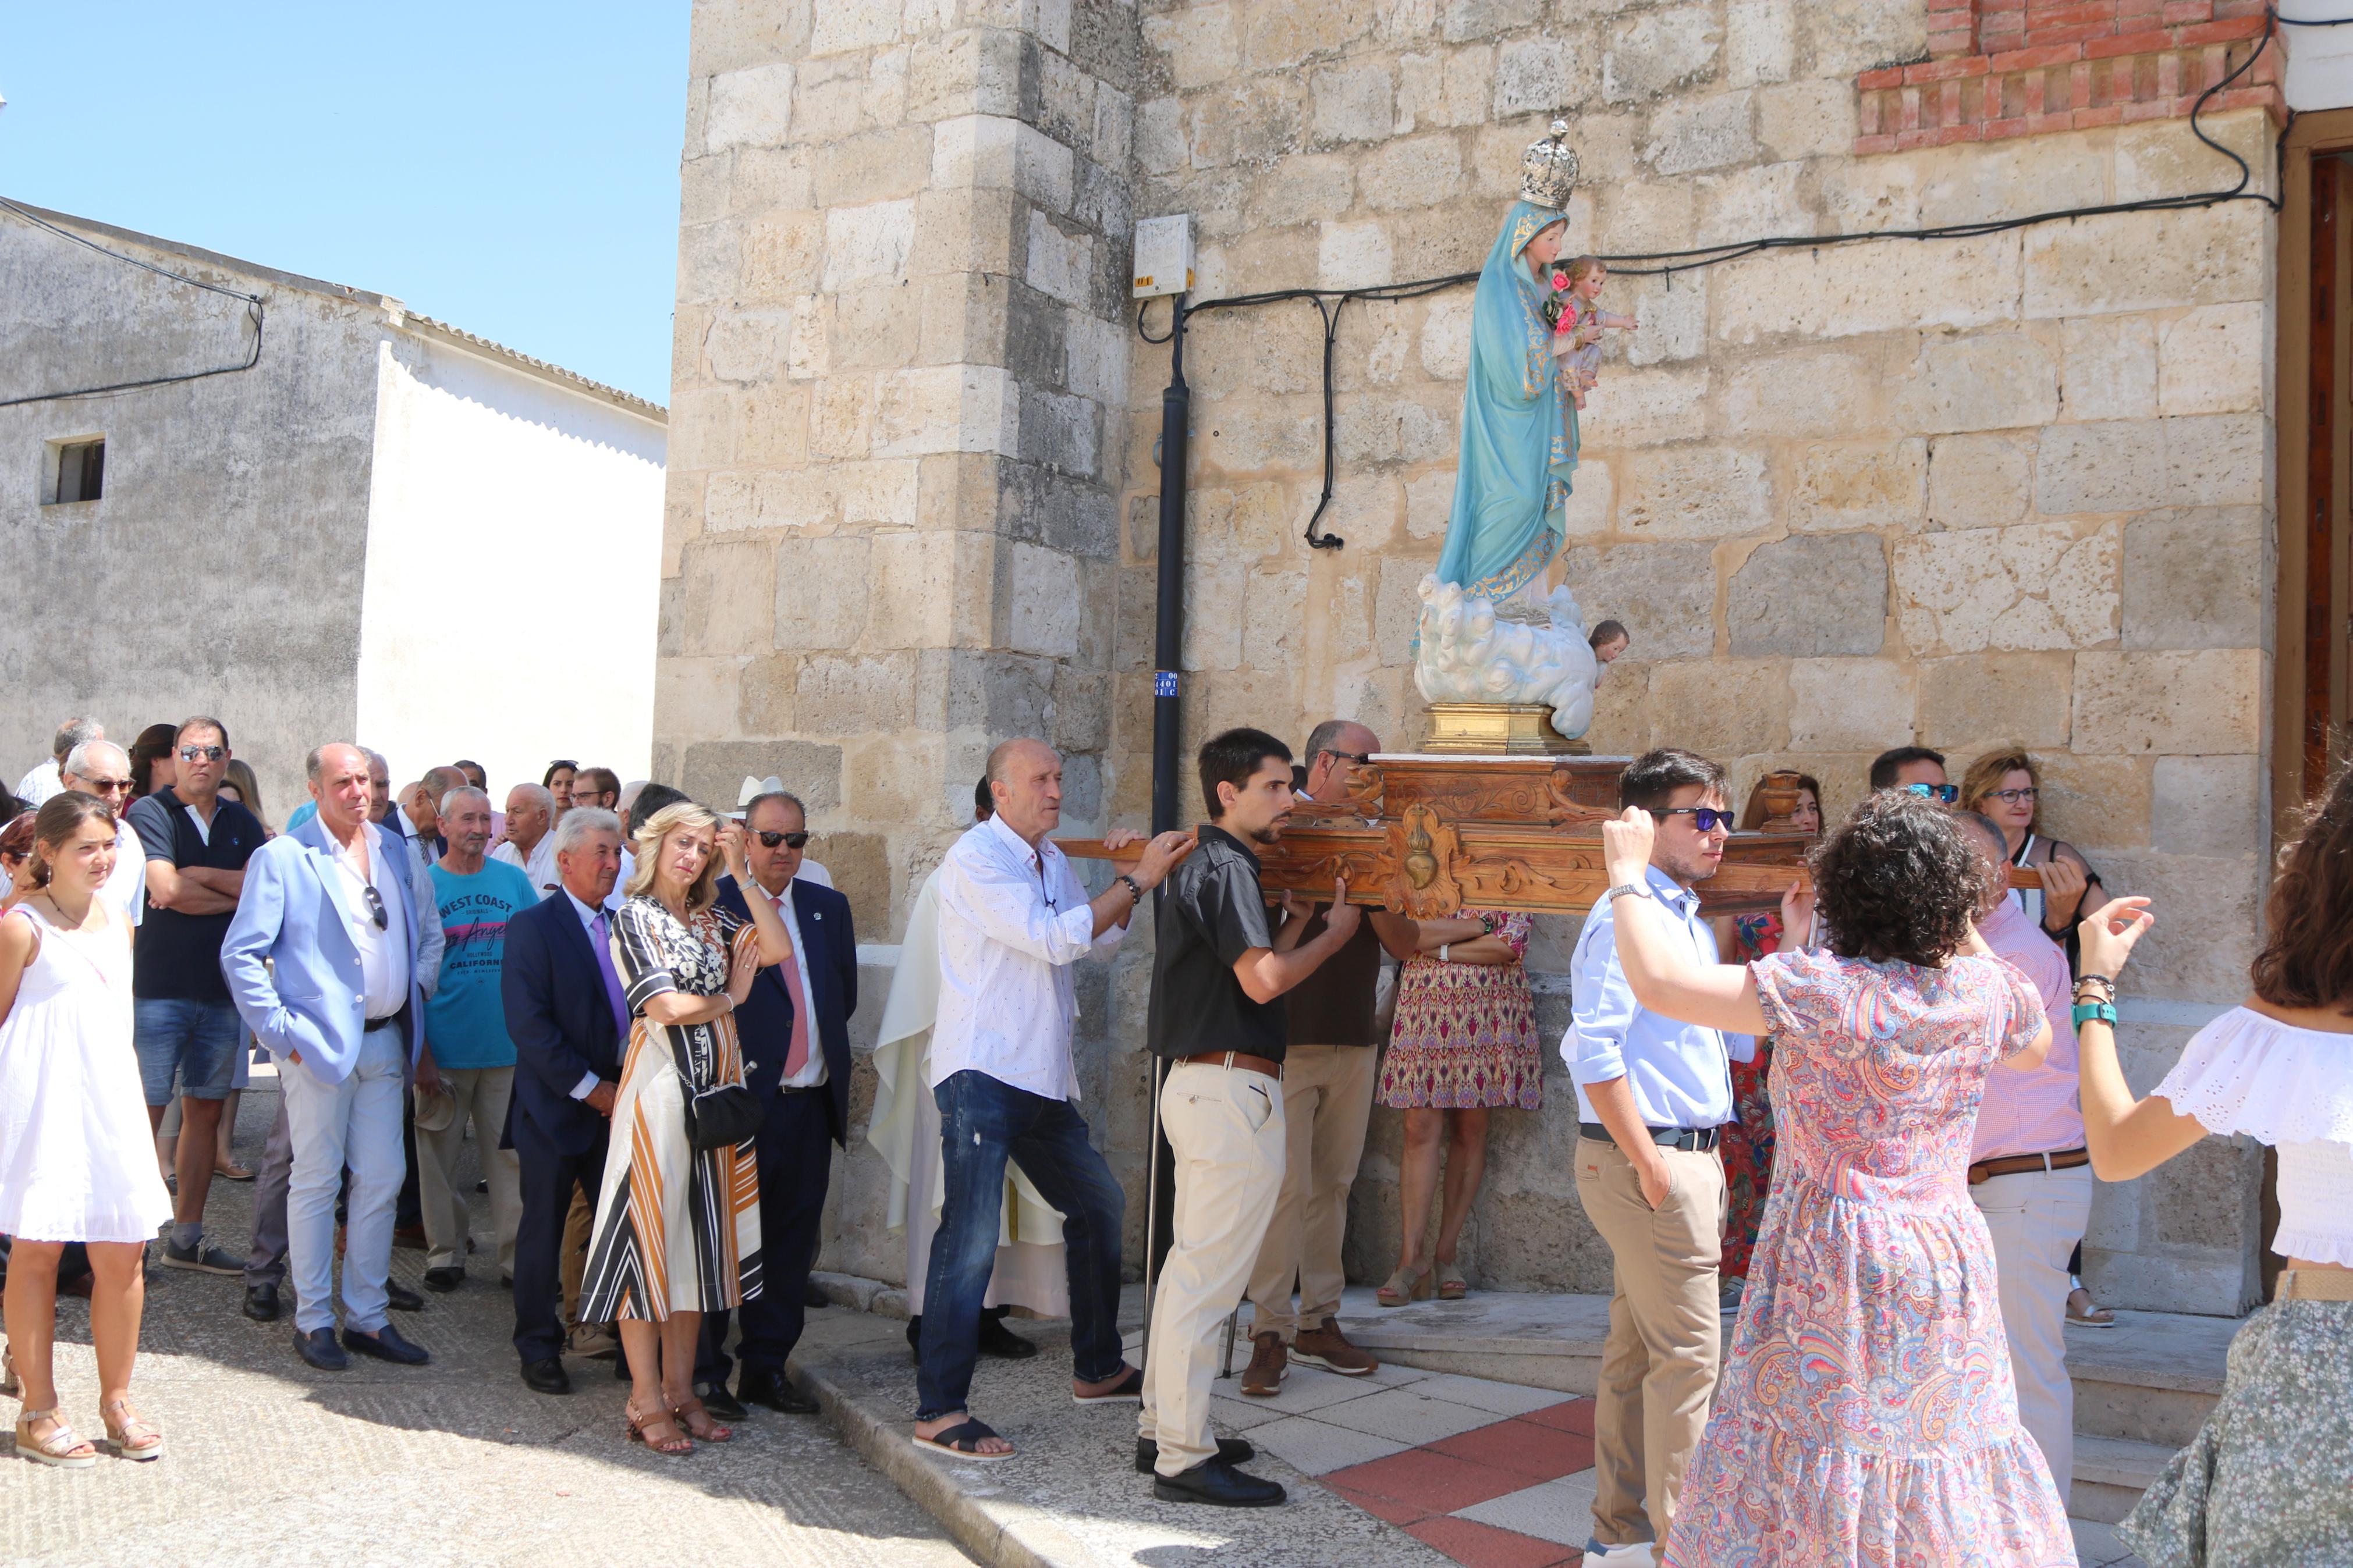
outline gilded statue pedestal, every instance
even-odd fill
[[[1584,741],[1563,736],[1552,723],[1553,709],[1547,704],[1435,701],[1429,704],[1430,727],[1422,749],[1430,753],[1494,756],[1552,755],[1588,755],[1591,750]]]

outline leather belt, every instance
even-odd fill
[[[1968,1185],[1980,1184],[1992,1177],[2016,1173],[2052,1172],[2080,1167],[2090,1163],[2087,1150],[2078,1149],[2034,1154],[1999,1157],[1970,1164],[1967,1172]]]
[[[1216,1066],[1250,1070],[1280,1079],[1282,1075],[1282,1065],[1272,1059],[1255,1055],[1231,1051],[1222,1052],[1212,1051],[1199,1053],[1177,1058],[1178,1062]]]
[[[1652,1142],[1659,1146],[1686,1152],[1706,1152],[1716,1148],[1721,1137],[1721,1127],[1696,1129],[1646,1127]],[[1579,1133],[1583,1137],[1616,1146],[1617,1142],[1604,1124],[1580,1122]]]
[[[2319,1301],[2353,1302],[2353,1272],[2340,1269],[2322,1270],[2294,1269],[2283,1272],[2278,1281],[2274,1300],[2299,1300]]]

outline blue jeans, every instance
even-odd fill
[[[1069,1102],[1018,1089],[976,1069],[954,1073],[933,1090],[941,1115],[945,1196],[941,1224],[933,1242],[922,1326],[918,1420],[929,1420],[965,1409],[976,1359],[979,1319],[997,1254],[1008,1159],[1015,1159],[1046,1201],[1062,1214],[1071,1308],[1074,1375],[1095,1382],[1117,1375],[1124,1362],[1117,1319],[1124,1194],[1101,1154],[1090,1144],[1086,1124]]]
[[[246,1029],[232,1001],[134,997],[134,1045],[147,1105],[159,1108],[171,1102],[175,1070],[183,1098],[224,1100],[232,1088],[237,1057],[246,1041]]]

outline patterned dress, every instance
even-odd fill
[[[1966,1170],[1985,1076],[1999,1059],[2029,1046],[2045,1019],[2031,982],[2000,960],[1963,957],[1938,970],[1802,952],[1769,955],[1750,965],[1778,1049],[1772,1089],[1778,1128],[1776,1180],[1710,1422],[1688,1473],[1663,1562],[1687,1568],[1867,1563],[1917,1568],[2039,1568],[2076,1563],[2065,1511],[2041,1451],[2020,1425],[1988,1231],[1966,1188]]]
[[[686,1026],[654,1026],[643,1012],[649,999],[672,991],[705,997],[725,990],[732,950],[757,942],[753,926],[729,911],[713,907],[682,922],[650,895],[628,898],[616,918],[611,940],[616,966],[635,1018],[611,1120],[612,1131],[579,1309],[581,1321],[665,1321],[672,1312],[730,1310],[760,1291],[762,1261],[756,1169],[750,1143],[697,1153],[687,1141],[678,1057],[684,1052],[697,1089],[744,1081],[744,1065],[733,1015]]]
[[[1434,953],[1419,953],[1405,962],[1399,979],[1394,1023],[1379,1080],[1377,1100],[1392,1108],[1472,1109],[1497,1108],[1542,1109],[1542,1072],[1533,1000],[1523,964],[1531,924],[1527,914],[1464,909],[1459,919],[1494,918],[1494,934],[1511,945],[1515,960],[1507,964],[1440,963]]]
[[[1723,1127],[1719,1147],[1726,1182],[1726,1200],[1720,1278],[1745,1280],[1769,1194],[1774,1148],[1774,1127],[1769,1091],[1772,1043],[1769,1037],[1758,1040],[1753,1059],[1730,1063],[1735,1120]],[[1778,951],[1781,931],[1778,914],[1767,913],[1737,916],[1733,923],[1736,962],[1746,963]]]

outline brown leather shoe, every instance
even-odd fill
[[[1287,1357],[1284,1344],[1280,1332],[1270,1331],[1253,1335],[1253,1350],[1250,1361],[1241,1378],[1241,1392],[1247,1395],[1267,1397],[1278,1394],[1285,1374]]]
[[[1335,1318],[1326,1316],[1319,1328],[1300,1330],[1290,1350],[1290,1355],[1299,1362],[1347,1376],[1369,1375],[1380,1365],[1374,1357],[1350,1343],[1341,1332]]]

